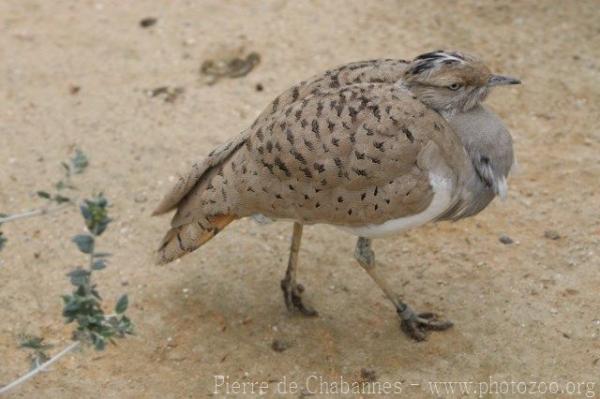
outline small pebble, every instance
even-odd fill
[[[139,23],[142,28],[147,28],[152,26],[156,24],[157,20],[156,18],[152,17],[149,17],[142,19]]]
[[[265,89],[264,88],[262,84],[261,83],[257,83],[259,84],[256,84],[255,89],[256,91],[261,92]]]
[[[278,339],[274,339],[271,345],[272,349],[277,352],[282,352],[288,349],[290,345],[286,342],[282,340]]]
[[[144,203],[147,201],[147,197],[145,194],[141,193],[137,193],[134,197],[134,202],[139,203]]]
[[[561,237],[557,231],[553,230],[546,230],[544,233],[544,237],[548,239],[555,240],[559,240]]]
[[[364,381],[369,382],[374,382],[377,380],[377,376],[375,370],[370,368],[362,368],[361,371],[361,377]]]
[[[506,245],[510,245],[510,244],[514,243],[513,239],[507,235],[504,234],[500,236],[499,239],[500,242]]]

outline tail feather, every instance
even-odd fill
[[[191,169],[187,174],[180,177],[175,185],[167,194],[151,215],[155,216],[163,214],[175,209],[194,188],[206,180],[212,170],[223,164],[241,148],[245,143],[250,134],[250,130],[246,130],[237,136],[213,150],[203,161],[194,164]]]
[[[193,251],[211,239],[236,218],[234,215],[218,215],[204,219],[204,223],[200,223],[196,222],[182,225],[177,227],[171,228],[164,237],[158,250],[156,260],[157,264],[166,264],[188,253]]]

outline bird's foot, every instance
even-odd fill
[[[287,308],[290,312],[294,312],[294,308],[300,311],[300,313],[306,316],[317,316],[318,312],[310,306],[303,303],[302,298],[302,294],[304,291],[303,285],[294,283],[289,279],[285,279],[281,280],[281,288],[283,292],[284,300]]]
[[[404,333],[417,341],[422,341],[426,340],[426,331],[430,330],[433,331],[443,331],[450,328],[454,325],[451,321],[439,320],[437,314],[429,312],[417,314],[411,308],[406,305],[405,304],[403,309],[398,309],[398,313],[402,320],[401,323],[401,327]]]

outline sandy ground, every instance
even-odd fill
[[[228,375],[231,382],[268,381],[272,397],[277,381],[295,382],[312,392],[321,388],[314,381],[362,381],[361,368],[373,369],[379,382],[402,383],[402,398],[455,397],[429,392],[428,381],[518,381],[596,383],[569,397],[600,396],[600,123],[600,3],[596,1],[464,1],[458,2],[416,1],[178,1],[50,1],[16,0],[0,2],[0,211],[10,214],[41,206],[34,193],[60,179],[60,163],[78,146],[90,156],[91,166],[77,182],[82,194],[103,190],[113,204],[111,211],[115,221],[99,245],[114,254],[110,267],[95,277],[109,306],[122,291],[130,294],[137,335],[99,354],[90,349],[67,356],[48,371],[11,393],[14,398],[201,398],[214,392],[214,375]],[[314,320],[286,313],[278,284],[286,265],[291,225],[283,222],[263,227],[251,221],[237,222],[196,253],[166,267],[153,266],[150,255],[168,224],[167,218],[151,218],[149,214],[178,172],[248,125],[271,98],[295,82],[337,64],[378,57],[405,58],[435,48],[457,48],[481,54],[496,71],[521,77],[525,85],[497,91],[488,102],[512,130],[521,171],[511,179],[509,201],[495,203],[479,216],[455,224],[443,223],[374,243],[386,277],[417,309],[441,312],[457,324],[450,332],[432,334],[426,343],[414,343],[401,334],[393,308],[352,258],[354,238],[326,225],[305,228],[299,280],[307,287],[306,299],[321,312]],[[28,369],[27,352],[18,348],[19,333],[38,334],[54,345],[52,353],[67,345],[72,327],[62,323],[60,295],[71,290],[64,273],[83,260],[68,239],[83,228],[75,208],[57,214],[4,225],[9,244],[0,254],[0,382],[7,383]],[[203,60],[236,52],[258,51],[263,61],[246,77],[205,85],[198,72]],[[171,103],[145,93],[158,86],[184,87],[184,94]],[[157,24],[145,29],[138,26],[142,17],[157,17]],[[290,345],[281,354],[270,347],[275,338]],[[507,246],[498,241],[504,233],[516,242]],[[556,230],[559,240],[544,237],[545,230]]]

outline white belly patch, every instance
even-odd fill
[[[434,219],[445,211],[449,206],[451,202],[453,187],[450,179],[434,174],[430,174],[430,181],[434,194],[433,198],[429,206],[420,213],[401,218],[389,220],[381,224],[371,224],[359,227],[351,226],[336,226],[352,234],[363,237],[370,238],[375,238],[389,236],[427,223]]]

